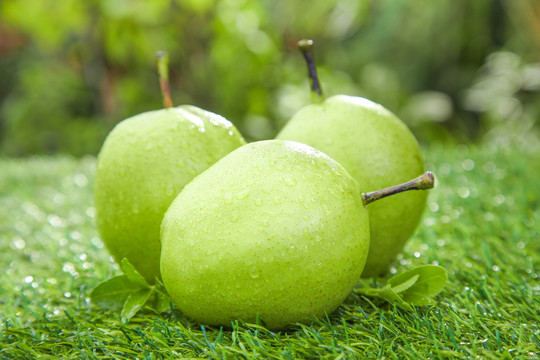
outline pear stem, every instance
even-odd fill
[[[365,206],[377,200],[399,193],[406,191],[413,190],[425,190],[430,189],[434,187],[435,180],[434,176],[432,172],[429,171],[416,178],[405,183],[380,190],[362,194],[362,200]]]
[[[297,42],[298,48],[301,52],[307,64],[308,76],[310,80],[310,86],[312,97],[315,101],[322,101],[325,97],[322,90],[319,80],[314,59],[313,48],[313,40],[309,39],[303,39]]]
[[[169,108],[173,106],[170,94],[169,75],[168,69],[169,63],[169,57],[168,52],[164,51],[158,51],[156,55],[157,59],[157,65],[162,96],[163,98],[163,105],[165,108]]]

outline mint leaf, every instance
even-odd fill
[[[397,275],[389,279],[387,284],[381,288],[363,288],[355,289],[356,292],[362,295],[382,298],[392,304],[396,303],[408,311],[413,311],[412,305],[430,305],[434,303],[432,298],[441,292],[446,284],[447,278],[447,273],[445,269],[439,266],[429,265],[422,265],[414,268]]]
[[[401,283],[391,285],[392,290],[396,293],[400,293],[408,289],[415,284],[419,277],[419,275],[417,274]]]
[[[149,288],[140,290],[134,293],[129,294],[123,306],[121,313],[121,319],[123,323],[127,323],[144,305],[147,302],[154,291],[150,286]]]
[[[170,309],[170,300],[166,290],[162,284],[158,281],[153,285],[149,285],[142,275],[141,276],[125,257],[121,262],[121,267],[124,272],[124,274],[107,280],[97,285],[92,291],[90,295],[93,302],[104,309],[120,312],[122,322],[126,323],[146,304],[159,313],[164,312]]]
[[[422,265],[424,266],[419,266],[397,275],[388,280],[388,284],[394,288],[399,288],[410,281],[412,278],[416,278],[416,281],[400,293],[401,298],[406,302],[412,305],[428,305],[433,303],[432,298],[441,292],[445,286],[447,281],[447,272],[443,267],[431,265]]]
[[[90,295],[92,302],[105,309],[113,311],[119,311],[123,306],[126,300],[131,293],[133,293],[133,282],[129,280],[128,275],[120,275],[107,280],[97,285],[92,291]]]
[[[128,276],[129,280],[143,288],[149,288],[150,286],[145,279],[134,267],[125,257],[121,261],[121,267],[124,273],[124,274]]]
[[[390,303],[396,303],[400,305],[404,308],[409,311],[413,311],[413,308],[398,295],[388,283],[386,286],[380,289],[379,290],[378,296]]]

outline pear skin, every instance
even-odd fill
[[[339,163],[312,147],[292,141],[272,140],[251,143],[235,150],[220,160],[187,185],[178,195],[165,214],[161,229],[162,246],[161,265],[163,283],[177,307],[187,316],[203,324],[229,327],[237,319],[252,323],[259,320],[270,329],[281,329],[297,322],[309,322],[315,317],[323,317],[339,306],[355,285],[363,269],[369,246],[369,228],[367,211],[363,204],[358,184]]]
[[[121,122],[113,129],[106,139],[98,156],[94,192],[98,230],[106,246],[117,261],[127,258],[142,275],[151,283],[160,275],[159,263],[160,255],[160,225],[165,212],[173,200],[186,184],[221,158],[246,143],[233,125],[223,117],[190,105],[184,105],[139,114]]]
[[[278,139],[294,140],[311,146],[325,153],[342,164],[359,183],[363,191],[373,191],[406,181],[423,173],[424,169],[423,157],[418,142],[404,123],[393,114],[382,106],[364,98],[342,95],[335,95],[318,104],[308,105],[295,114],[276,137]],[[370,277],[384,274],[403,247],[405,243],[413,234],[420,220],[426,201],[427,194],[424,190],[399,194],[368,205],[371,239],[369,254],[362,277]]]

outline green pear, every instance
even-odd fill
[[[294,115],[275,138],[293,140],[310,145],[327,154],[343,165],[360,184],[363,190],[372,191],[405,181],[423,173],[424,169],[423,157],[418,143],[414,136],[404,123],[381,105],[360,97],[337,95],[324,100],[313,60],[312,45],[311,40],[301,40],[299,45],[308,65],[312,91],[321,101],[304,107]],[[388,270],[389,266],[414,232],[420,220],[426,202],[427,192],[407,192],[378,202],[368,206],[371,235],[370,250],[362,277],[382,275]]]
[[[161,271],[163,283],[176,306],[187,316],[201,323],[219,326],[231,326],[231,321],[239,319],[253,323],[260,319],[269,329],[280,329],[297,322],[306,322],[329,313],[339,306],[355,285],[363,269],[369,246],[369,225],[368,214],[364,204],[390,194],[378,192],[362,195],[358,184],[339,163],[314,148],[292,141],[271,140],[251,143],[235,150],[220,160],[184,187],[165,214],[161,228]],[[407,188],[425,188],[415,183]]]
[[[178,193],[195,177],[231,151],[246,143],[232,123],[220,116],[190,105],[183,105],[143,113],[129,118],[119,123],[108,135],[98,155],[94,193],[98,230],[106,246],[117,261],[127,258],[142,275],[151,283],[160,275],[159,265],[160,253],[160,225],[165,212]],[[162,81],[162,86],[166,106],[171,106],[167,83]],[[163,80],[166,76],[160,71]]]

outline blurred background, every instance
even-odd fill
[[[540,0],[321,0],[301,1],[245,0],[114,0],[2,0],[0,4],[0,156],[65,153],[77,156],[97,153],[106,135],[116,123],[137,113],[160,108],[162,103],[155,65],[156,50],[168,50],[171,58],[172,97],[175,104],[191,104],[219,113],[234,123],[249,141],[272,138],[292,115],[310,101],[305,65],[295,45],[301,37],[315,40],[315,55],[323,88],[327,95],[342,93],[363,96],[382,104],[404,120],[423,144],[491,143],[501,146],[538,146],[540,135]]]

